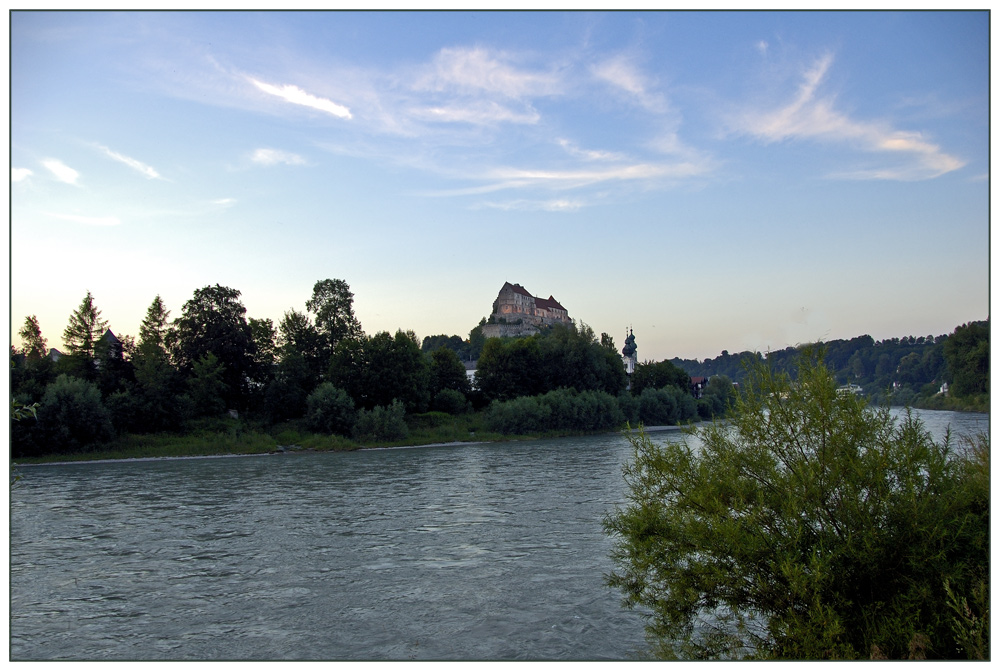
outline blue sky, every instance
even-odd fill
[[[11,298],[12,339],[29,314],[36,314],[50,346],[60,347],[67,319],[89,289],[115,333],[135,335],[147,308],[158,293],[176,318],[195,289],[217,283],[240,290],[249,316],[279,321],[286,310],[302,310],[316,280],[335,277],[349,282],[363,330],[469,335],[507,280],[562,303],[572,317],[613,336],[620,348],[629,325],[635,330],[639,359],[694,358],[857,336],[937,335],[989,315],[989,26],[986,12],[622,12],[515,12],[175,13],[15,12],[10,16]]]

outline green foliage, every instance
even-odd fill
[[[148,308],[139,330],[139,352],[147,355],[154,354],[166,355],[168,342],[170,338],[169,312],[166,308],[160,296],[158,294]]]
[[[303,354],[290,350],[285,353],[265,391],[263,408],[268,422],[275,423],[300,417],[306,412],[306,399],[316,386],[316,378]]]
[[[46,356],[47,352],[47,341],[42,336],[36,315],[26,317],[24,326],[19,330],[18,334],[22,341],[22,352],[27,359],[40,359]]]
[[[224,368],[223,380],[225,387],[223,394],[224,406],[236,408],[245,407],[247,398],[248,382],[251,378],[255,353],[251,329],[245,317],[246,310],[240,301],[240,291],[218,285],[196,289],[192,298],[184,304],[181,317],[176,320],[173,353],[177,364],[184,375],[191,375],[196,362],[211,353]]]
[[[989,517],[988,448],[977,458],[953,452],[948,444],[935,444],[912,415],[895,422],[886,408],[873,408],[852,394],[838,394],[832,374],[807,355],[800,360],[797,381],[760,365],[750,371],[730,423],[714,423],[696,432],[700,447],[684,443],[655,444],[642,432],[629,434],[636,456],[625,468],[629,504],[605,518],[605,528],[615,539],[613,557],[616,567],[607,582],[622,591],[626,607],[640,607],[648,613],[647,632],[657,655],[668,657],[709,658],[955,658],[973,654],[985,608],[979,604],[960,625],[969,636],[957,637],[952,615],[962,603],[947,594],[973,597],[988,574]]]
[[[37,422],[23,444],[14,444],[14,456],[25,456],[47,452],[74,452],[111,439],[114,433],[110,415],[102,401],[99,390],[93,383],[61,374],[47,389],[37,409]]]
[[[362,327],[353,312],[353,295],[347,282],[339,279],[327,279],[316,282],[311,298],[306,302],[306,309],[315,315],[315,327],[322,339],[323,347],[323,358],[327,360],[339,342],[346,339],[360,339],[363,335]]]
[[[195,407],[195,416],[213,416],[223,413],[226,409],[226,397],[227,386],[225,380],[225,366],[214,353],[208,352],[195,362],[188,383],[190,397]]]
[[[690,393],[675,386],[666,386],[661,388],[645,388],[638,397],[640,422],[647,426],[668,425],[675,425],[679,423],[696,419],[698,415],[697,405]]]
[[[377,406],[369,410],[362,409],[358,413],[353,432],[354,439],[364,442],[389,442],[405,439],[408,434],[408,427],[405,421],[405,410],[403,405],[400,401],[396,400],[387,406]]]
[[[429,390],[433,397],[443,390],[455,390],[464,396],[471,390],[465,367],[455,352],[447,348],[440,348],[430,353],[429,378]]]
[[[592,330],[584,324],[579,327],[557,324],[543,332],[527,338],[490,338],[486,340],[477,364],[476,378],[479,389],[487,400],[508,400],[523,396],[532,396],[563,388],[572,388],[579,391],[592,390],[615,394],[625,388],[627,382],[621,357],[599,343]]]
[[[661,389],[665,387],[674,387],[690,394],[690,377],[686,371],[667,360],[658,362],[643,362],[636,365],[635,370],[631,377],[631,390],[634,395],[639,396],[647,389]]]
[[[508,401],[494,401],[484,414],[484,423],[488,430],[507,435],[526,435],[544,433],[552,431],[592,431],[617,429],[625,423],[625,417],[621,411],[615,398],[606,392],[594,391],[578,392],[572,389],[559,389],[536,397],[522,397]]]
[[[711,419],[715,417],[723,417],[733,405],[736,399],[737,393],[732,381],[726,375],[716,375],[710,379],[703,392],[702,397],[699,401],[699,415],[704,419]]]
[[[350,435],[354,427],[357,415],[353,401],[345,391],[336,387],[331,383],[327,382],[319,385],[306,399],[306,419],[308,427],[312,430],[328,434]]]
[[[432,409],[441,412],[453,415],[464,413],[469,409],[469,404],[465,395],[461,392],[454,389],[443,389],[434,396],[432,403]]]
[[[402,402],[407,412],[421,412],[426,410],[429,403],[428,380],[428,364],[412,332],[397,331],[394,337],[387,332],[380,332],[371,337],[358,340],[344,340],[339,343],[331,359],[328,380],[347,391],[354,400],[357,406],[371,409],[377,406],[388,406],[395,400]]]
[[[989,392],[989,331],[988,322],[972,322],[956,328],[954,332],[943,344],[943,353],[948,365],[952,378],[951,393],[957,396],[970,396]]]
[[[108,327],[107,321],[101,318],[101,311],[95,307],[92,294],[88,291],[78,308],[71,314],[69,322],[63,334],[63,340],[68,350],[68,354],[79,357],[85,360],[92,360],[94,356],[96,343]]]

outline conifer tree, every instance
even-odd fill
[[[108,321],[101,319],[101,311],[96,308],[92,295],[89,290],[80,305],[72,314],[63,335],[63,340],[68,350],[68,354],[94,359],[95,345],[108,328]]]
[[[47,352],[47,341],[42,336],[39,324],[36,315],[26,317],[24,326],[19,332],[22,342],[22,351],[25,356],[30,359],[39,359],[44,357]]]

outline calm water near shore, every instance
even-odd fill
[[[11,491],[10,652],[12,659],[176,660],[207,659],[631,659],[645,648],[640,615],[619,609],[619,595],[603,585],[611,544],[602,531],[601,518],[623,500],[622,468],[632,449],[620,435],[509,443],[209,459],[62,464],[22,468],[23,480]],[[940,437],[949,424],[957,434],[988,430],[988,415],[919,411],[929,431]],[[680,432],[654,433],[655,440],[679,440]]]

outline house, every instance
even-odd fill
[[[695,398],[698,399],[702,398],[704,390],[708,383],[709,379],[708,377],[702,377],[691,377],[690,380],[691,391]]]

